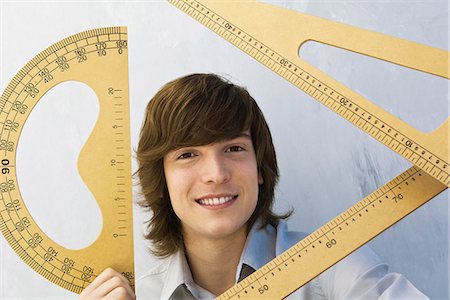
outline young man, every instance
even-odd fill
[[[288,215],[280,216],[273,213],[274,190],[279,176],[275,152],[269,129],[262,114],[255,101],[246,90],[212,74],[194,74],[169,82],[155,95],[148,105],[137,152],[139,164],[138,174],[144,198],[141,204],[152,212],[146,237],[153,243],[153,253],[162,259],[161,263],[137,281],[138,299],[213,299],[306,236],[301,233],[288,231],[285,220]],[[367,247],[363,247],[291,295],[292,299],[428,299],[400,274],[387,273],[387,268]],[[125,278],[113,270],[108,268],[82,293],[82,299],[133,299],[134,295]]]

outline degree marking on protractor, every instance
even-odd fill
[[[0,167],[4,176],[0,181],[0,229],[8,242],[21,259],[41,275],[56,284],[73,292],[80,293],[105,267],[112,266],[122,272],[134,286],[132,220],[131,207],[131,170],[129,126],[127,36],[126,27],[110,27],[90,30],[68,37],[42,51],[23,67],[11,81],[1,96],[0,107]],[[35,105],[48,90],[66,80],[78,80],[91,86],[96,91],[102,108],[97,123],[106,127],[96,126],[80,155],[80,171],[86,169],[84,152],[87,145],[93,150],[97,144],[120,165],[120,169],[104,164],[101,179],[93,184],[92,174],[83,173],[91,183],[88,187],[95,190],[107,176],[111,177],[106,184],[115,185],[115,189],[111,185],[105,193],[93,192],[99,204],[103,205],[104,229],[98,239],[91,245],[81,250],[69,250],[52,241],[37,225],[28,211],[17,186],[16,163],[16,149],[22,128]],[[113,103],[121,103],[121,112],[114,114],[119,117],[112,118]],[[121,139],[112,141],[117,132],[121,132]],[[102,142],[95,138],[94,134],[103,135]],[[111,255],[104,255],[106,250]],[[102,163],[97,161],[94,166]]]
[[[383,120],[376,114],[362,107],[354,101],[355,95],[348,97],[338,91],[336,87],[342,88],[341,84],[334,82],[335,87],[333,87],[298,65],[292,59],[286,60],[286,56],[279,53],[219,14],[206,6],[207,0],[203,5],[200,1],[184,0],[169,0],[169,2],[237,47],[269,68],[296,86],[376,139],[404,157],[446,185],[450,186],[450,175],[448,163],[448,144],[443,155],[437,154],[426,145],[401,130],[392,125],[392,121],[404,123],[392,115],[389,121]],[[448,119],[441,128],[444,133],[439,136],[448,136]],[[436,73],[436,75],[448,78],[448,72]],[[323,79],[331,78],[325,74],[321,74]],[[416,130],[406,124],[402,127],[407,127]],[[362,100],[370,102],[359,95]],[[238,9],[239,4],[233,3]],[[302,62],[297,56],[296,61]],[[442,54],[440,50],[439,55],[446,57]],[[377,109],[381,111],[378,106],[374,105]],[[436,137],[435,142],[439,143]],[[214,5],[224,5],[215,3]]]

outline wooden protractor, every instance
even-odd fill
[[[0,116],[1,134],[0,152],[1,170],[0,228],[7,241],[18,255],[34,270],[52,282],[72,292],[79,293],[105,268],[112,267],[124,274],[134,287],[134,268],[133,247],[131,161],[129,111],[127,27],[109,27],[95,29],[75,34],[56,43],[40,53],[23,67],[7,86],[0,100]],[[17,176],[16,148],[24,125],[35,106],[45,93],[60,83],[67,81],[78,81],[86,84],[95,91],[99,102],[99,115],[92,133],[81,151],[78,162],[79,173],[100,207],[103,219],[103,224],[99,238],[89,246],[79,250],[68,249],[56,243],[39,228],[26,206],[27,199],[22,198]]]

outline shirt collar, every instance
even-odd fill
[[[275,257],[275,251],[276,229],[272,226],[266,226],[260,229],[260,222],[257,221],[253,226],[249,233],[237,268],[236,277],[236,283],[239,279],[243,265],[245,264],[256,270],[263,266]],[[191,287],[199,287],[193,282],[192,274],[189,267],[183,250],[180,250],[169,258],[167,270],[167,277],[164,283],[161,295],[162,299],[168,299],[180,285],[185,285]]]
[[[184,289],[186,289],[187,293],[190,293],[196,297],[194,298],[213,298],[211,293],[198,286],[194,281],[183,249],[182,249],[170,257],[169,260],[167,270],[167,278],[166,278],[162,289],[161,298],[164,299],[171,299],[171,297],[180,286]]]
[[[257,221],[253,226],[249,233],[246,241],[237,270],[236,278],[236,282],[238,281],[241,271],[243,264],[245,264],[256,270],[260,268],[266,264],[275,257],[275,252],[276,230],[272,225],[264,226],[261,230],[261,222]]]
[[[162,290],[161,297],[163,299],[169,299],[169,298],[177,288],[177,287],[186,283],[186,279],[187,273],[192,278],[183,250],[180,250],[169,258],[167,270],[167,278],[165,278],[164,283]]]

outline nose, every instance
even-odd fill
[[[202,169],[202,179],[204,183],[211,184],[220,184],[225,183],[229,181],[231,177],[231,173],[229,167],[227,163],[226,159],[219,154],[215,153],[207,156],[204,161]]]

